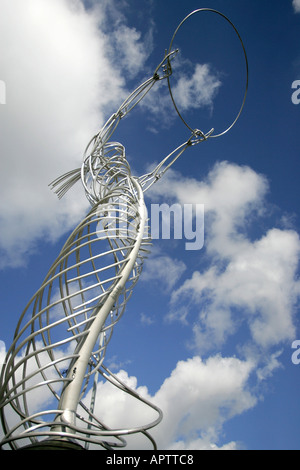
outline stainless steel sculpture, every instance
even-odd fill
[[[95,448],[114,449],[126,446],[125,435],[141,433],[157,447],[148,430],[158,424],[162,417],[162,412],[124,384],[103,365],[106,349],[116,324],[120,319],[142,270],[143,262],[148,252],[150,242],[147,232],[147,218],[143,192],[156,182],[187,148],[210,138],[217,137],[227,132],[237,120],[243,108],[247,91],[248,75],[247,57],[240,37],[246,62],[247,80],[243,103],[235,120],[225,131],[214,135],[214,128],[206,133],[190,127],[180,115],[172,94],[169,78],[172,72],[171,61],[178,51],[172,49],[175,36],[183,23],[193,14],[209,10],[222,16],[235,28],[225,16],[215,10],[200,9],[193,12],[182,21],[173,35],[169,49],[151,77],[136,89],[109,119],[97,135],[93,137],[86,150],[81,167],[58,178],[52,185],[61,198],[70,187],[81,179],[86,195],[92,206],[91,210],[69,237],[49,271],[40,288],[28,303],[18,322],[14,338],[1,373],[1,395],[0,410],[4,436],[1,443],[1,447],[14,449],[23,448]],[[109,141],[121,119],[129,113],[159,80],[167,79],[172,100],[179,115],[191,132],[189,139],[165,157],[153,171],[141,177],[132,176],[124,148],[120,143]],[[111,429],[94,414],[98,375],[151,407],[157,414],[157,418],[150,423],[128,429]]]

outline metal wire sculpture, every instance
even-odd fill
[[[122,316],[133,289],[141,273],[144,259],[149,251],[150,239],[148,234],[144,192],[156,182],[187,148],[228,131],[237,120],[244,105],[248,81],[248,67],[246,53],[240,37],[245,57],[247,77],[246,90],[242,106],[233,124],[224,132],[215,135],[213,129],[206,133],[196,129],[191,129],[181,116],[174,101],[169,80],[172,71],[171,60],[178,51],[171,48],[179,28],[190,16],[201,11],[211,11],[224,17],[235,28],[225,16],[215,10],[201,9],[194,11],[181,22],[173,35],[169,49],[151,77],[134,90],[91,141],[85,151],[82,166],[60,177],[51,184],[60,199],[80,179],[92,207],[89,213],[70,235],[39,289],[28,303],[20,318],[1,373],[1,394],[0,411],[4,436],[0,444],[4,448],[19,449],[35,449],[41,445],[56,448],[91,448],[116,449],[126,446],[125,435],[142,433],[156,449],[156,444],[148,431],[159,423],[162,418],[162,411],[126,385],[104,365],[105,352],[115,326]],[[119,143],[109,141],[119,123],[144,97],[157,82],[167,78],[174,106],[183,121],[191,131],[189,139],[164,158],[153,171],[139,178],[132,175],[123,146]],[[99,376],[154,410],[158,416],[151,422],[128,429],[111,429],[95,415],[94,410]]]

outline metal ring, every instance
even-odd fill
[[[168,52],[170,54],[175,37],[183,23],[193,15],[196,13],[204,11],[212,12],[217,14],[224,18],[232,27],[236,33],[239,39],[242,46],[245,60],[246,68],[246,80],[245,91],[243,99],[242,104],[238,113],[234,120],[229,127],[222,132],[218,134],[208,136],[211,138],[215,138],[223,135],[229,131],[235,124],[239,118],[244,106],[247,94],[248,88],[248,77],[249,73],[248,68],[248,61],[246,51],[242,40],[240,35],[238,31],[232,22],[223,14],[216,10],[208,8],[201,8],[203,9],[198,9],[192,12],[184,18],[181,22],[177,27],[172,37]],[[183,122],[191,131],[193,134],[194,129],[190,127],[180,113],[174,99],[171,89],[170,80],[169,75],[167,78],[168,82],[168,86],[172,101],[176,110],[176,111]]]

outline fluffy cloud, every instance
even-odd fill
[[[294,309],[299,291],[299,283],[295,280],[295,276],[299,254],[299,236],[293,232],[272,229],[261,239],[253,243],[243,244],[240,251],[234,254],[226,266],[213,266],[201,273],[197,272],[178,289],[173,294],[172,301],[175,306],[181,300],[193,299],[193,304],[202,306],[199,321],[194,327],[195,339],[197,346],[203,348],[209,341],[220,346],[235,331],[242,318],[248,323],[253,340],[260,346],[269,347],[278,343],[292,338],[295,332],[293,321]],[[233,311],[239,309],[239,321],[235,317]]]
[[[265,212],[265,198],[268,188],[266,179],[248,167],[242,167],[224,161],[215,165],[205,181],[181,178],[176,172],[171,172],[164,184],[153,189],[153,194],[171,194],[181,203],[204,203],[206,231],[205,247],[211,263],[206,269],[197,271],[178,288],[173,291],[169,319],[178,319],[187,322],[190,316],[193,323],[194,343],[199,351],[221,346],[243,323],[248,326],[252,342],[260,347],[269,348],[292,338],[295,332],[294,319],[294,311],[300,291],[300,285],[296,275],[300,251],[300,243],[298,234],[292,230],[272,228],[252,239],[247,235],[252,221],[258,221]],[[172,183],[176,177],[176,186]]]
[[[151,50],[151,43],[150,34],[146,41],[150,44],[144,44],[142,41],[141,33],[134,28],[130,28],[124,24],[115,30],[112,38],[115,44],[116,50],[120,52],[121,50],[120,59],[120,64],[123,70],[129,74],[129,78],[133,77],[143,68]]]
[[[209,64],[196,64],[192,67],[188,65],[183,71],[180,67],[180,58],[175,56],[172,63],[173,73],[170,79],[172,94],[179,112],[184,112],[188,109],[191,111],[205,107],[212,111],[214,99],[216,96],[222,83],[217,76],[211,69]],[[151,95],[146,96],[141,105],[152,113],[155,118],[159,117],[159,128],[164,127],[169,127],[174,121],[174,119],[178,117],[172,102],[166,82],[162,81],[158,87],[153,89]],[[157,122],[155,127],[154,121],[152,131],[157,132]]]
[[[190,76],[184,75],[180,76],[175,85],[172,92],[176,103],[180,110],[184,111],[188,109],[199,108],[205,106],[211,107],[213,104],[213,100],[221,84],[220,80],[211,72],[210,67],[206,64],[196,64],[194,71]]]
[[[170,375],[164,382],[154,396],[150,396],[146,387],[138,386],[136,378],[128,375],[125,371],[120,371],[116,376],[143,397],[162,409],[164,416],[160,424],[150,432],[157,442],[160,449],[216,449],[222,424],[227,420],[253,407],[257,399],[249,392],[248,381],[253,368],[253,363],[235,358],[224,358],[220,356],[214,356],[203,362],[198,355],[185,361],[180,361]],[[156,414],[132,397],[121,392],[109,383],[99,382],[95,409],[104,422],[111,427],[119,429],[123,427],[127,429],[134,426],[143,425],[151,422],[156,418]],[[128,439],[129,448],[145,448],[145,438],[141,441],[135,437]],[[223,448],[236,448],[236,443],[227,443]]]
[[[16,0],[12,1],[0,0],[1,13],[0,24],[0,42],[3,80],[6,84],[7,98],[1,114],[1,153],[2,157],[1,176],[0,214],[1,232],[0,238],[1,266],[17,266],[23,263],[39,239],[55,240],[77,222],[87,208],[86,200],[80,186],[76,187],[76,199],[72,192],[59,202],[47,185],[60,174],[79,166],[87,143],[95,132],[99,130],[106,114],[120,105],[127,93],[121,67],[115,68],[113,42],[103,31],[107,22],[107,4],[86,10],[81,0]],[[133,62],[129,62],[129,56],[133,59],[137,70],[143,65],[146,55],[142,54],[141,38],[138,33],[122,24],[122,18],[114,17],[120,25],[118,36],[118,57],[133,74]]]
[[[254,406],[256,400],[247,389],[247,384],[252,368],[252,363],[241,361],[235,358],[223,358],[219,356],[211,357],[205,362],[197,356],[192,359],[179,362],[169,378],[167,378],[155,396],[154,401],[164,410],[165,418],[156,432],[162,447],[167,448],[178,440],[178,436],[184,436],[186,444],[197,435],[211,443],[217,439],[222,423],[232,417]]]
[[[156,283],[161,286],[165,290],[170,291],[179,280],[185,271],[186,270],[186,266],[184,262],[180,260],[172,258],[170,256],[163,254],[157,249],[152,249],[149,258],[145,264],[141,278],[141,282],[145,281],[146,282],[150,281]]]
[[[251,361],[242,361],[233,357],[224,357],[217,355],[204,361],[198,356],[179,362],[154,395],[149,394],[147,387],[139,385],[136,377],[128,375],[127,371],[121,370],[117,373],[118,379],[137,394],[163,410],[163,420],[154,428],[150,432],[156,441],[159,449],[184,449],[188,450],[203,449],[211,450],[222,449],[236,449],[237,445],[233,442],[218,446],[223,422],[252,408],[256,403],[257,399],[249,389],[249,381],[254,365]],[[100,380],[97,386],[97,394],[95,404],[95,414],[104,424],[112,429],[130,429],[140,426],[144,426],[156,420],[158,413],[140,401],[116,387],[109,382]],[[36,388],[27,395],[29,410],[34,411],[44,409],[49,405],[51,396],[47,390]],[[134,435],[124,436],[128,444],[128,449],[140,449],[151,448],[150,442],[142,435]],[[17,424],[16,416],[12,412],[5,417],[12,423]],[[84,401],[87,406],[91,397],[90,390]],[[38,381],[37,375],[32,384]]]
[[[300,0],[293,0],[293,5],[295,13],[300,13]]]

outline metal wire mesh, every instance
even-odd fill
[[[2,372],[2,391],[4,398],[1,404],[2,425],[6,432],[2,445],[7,442],[15,449],[18,445],[16,440],[20,440],[22,446],[43,436],[75,437],[79,440],[107,446],[102,435],[122,435],[122,430],[116,431],[108,430],[84,403],[84,397],[93,383],[96,373],[104,374],[106,379],[112,375],[102,367],[106,349],[115,326],[121,317],[141,272],[144,258],[148,251],[149,241],[144,230],[145,222],[142,193],[138,191],[125,166],[117,175],[121,180],[101,202],[95,206],[69,237],[38,291],[26,307],[19,321],[12,346],[8,352],[7,361]],[[80,353],[92,334],[97,338],[82,371],[81,384],[76,396],[84,413],[81,417],[75,408],[72,412],[72,418],[66,417],[64,400],[78,373]],[[103,317],[101,327],[93,334],[93,325],[102,313]],[[57,408],[45,412],[45,403],[59,403]],[[123,390],[136,396],[135,392],[122,385]],[[40,410],[36,396],[43,397]],[[144,432],[147,427],[137,429]],[[112,160],[118,157],[113,153]]]
[[[1,418],[5,436],[1,443],[14,449],[39,443],[44,437],[71,440],[105,448],[123,447],[127,444],[122,435],[141,432],[156,446],[147,430],[157,424],[162,418],[161,411],[123,383],[103,365],[103,361],[114,327],[121,317],[141,272],[144,259],[148,252],[149,244],[146,223],[146,210],[142,188],[138,179],[132,176],[123,145],[116,142],[107,142],[121,120],[142,98],[160,78],[156,72],[168,57],[162,62],[151,78],[138,87],[109,119],[97,135],[92,138],[85,152],[82,167],[64,174],[51,184],[60,199],[80,178],[92,209],[69,237],[41,286],[29,303],[21,316],[1,374]],[[156,410],[157,418],[147,424],[125,429],[110,429],[93,414],[99,374],[119,388]],[[84,401],[91,387],[92,391],[89,406]],[[107,441],[108,437],[114,437],[113,441]],[[43,397],[40,403],[37,397]]]
[[[28,303],[19,319],[12,344],[7,353],[0,379],[0,413],[4,435],[0,447],[14,449],[30,447],[49,440],[68,443],[77,443],[84,447],[111,449],[127,446],[124,436],[141,432],[156,449],[156,444],[148,431],[162,420],[162,410],[131,389],[109,370],[103,363],[107,347],[116,324],[120,320],[142,270],[144,260],[148,253],[150,241],[148,234],[144,192],[163,175],[187,148],[213,137],[214,128],[205,133],[198,129],[193,130],[188,140],[174,150],[159,163],[154,170],[137,179],[132,175],[123,146],[117,142],[109,142],[121,119],[133,109],[158,81],[169,77],[172,72],[171,59],[177,54],[170,48],[150,78],[136,88],[108,120],[97,135],[92,138],[85,151],[82,166],[59,177],[51,184],[60,199],[80,179],[92,207],[89,213],[70,235],[39,289]],[[113,429],[99,419],[95,412],[95,404],[99,377],[138,400],[155,412],[150,422],[132,427]]]

